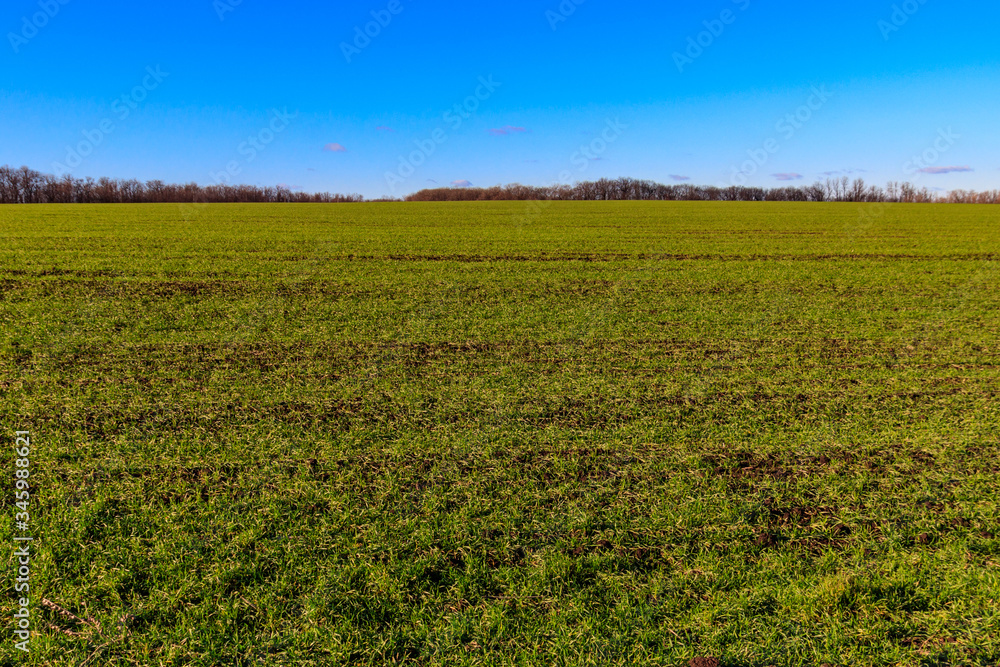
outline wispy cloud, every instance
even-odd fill
[[[776,180],[783,181],[788,181],[799,180],[803,178],[802,174],[794,173],[777,173],[772,175]]]
[[[284,183],[278,183],[277,187],[286,189],[292,191],[299,191],[303,189],[301,185],[292,185]]]
[[[918,170],[920,173],[936,175],[946,174],[956,172],[971,172],[975,170],[968,166],[942,166],[940,167],[929,167]]]
[[[466,188],[472,186],[472,182],[462,179],[464,180],[456,180],[451,182],[451,186],[458,188]]]
[[[387,126],[385,126],[379,125],[381,126],[376,126],[375,130],[381,131],[390,132],[394,132],[396,131],[392,128]]]
[[[822,172],[821,175],[826,176],[849,175],[857,173],[864,173],[868,170],[852,168],[848,169],[837,170]]]
[[[501,128],[491,128],[487,132],[493,136],[505,136],[514,133],[522,133],[527,132],[526,128],[507,125]]]
[[[692,179],[691,178],[687,176],[672,174],[668,176],[673,180],[682,182],[685,181],[689,181]]]
[[[315,172],[317,170],[314,168],[307,168],[307,171]]]
[[[339,143],[329,143],[324,146],[323,150],[326,152],[346,152],[347,149]]]

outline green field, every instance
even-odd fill
[[[15,430],[32,434],[32,653],[25,659],[8,633],[0,651],[1,664],[100,665],[685,665],[695,657],[717,657],[723,666],[812,665],[994,665],[1000,663],[1000,206],[602,202],[470,204],[0,206],[0,403],[6,479],[13,480]],[[7,483],[5,582],[14,578],[14,484]],[[8,628],[14,599],[10,591],[3,604]]]

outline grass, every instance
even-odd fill
[[[0,414],[7,429],[33,432],[32,532],[39,540],[32,575],[34,637],[27,660],[6,640],[0,650],[3,664],[209,665],[685,665],[694,657],[716,657],[726,666],[1000,664],[1000,542],[998,538],[1000,209],[988,206],[562,202],[541,206],[524,203],[440,204],[0,207]],[[12,446],[2,464],[14,470]]]

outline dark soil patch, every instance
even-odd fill
[[[710,657],[697,657],[689,661],[689,667],[720,667],[721,663],[718,659]]]

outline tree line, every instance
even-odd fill
[[[569,200],[590,201],[633,200],[670,201],[749,201],[915,203],[971,203],[1000,204],[1000,190],[982,191],[957,190],[939,194],[926,187],[919,188],[908,182],[890,182],[885,188],[866,184],[864,180],[843,177],[800,187],[782,187],[768,188],[749,186],[735,186],[722,187],[685,184],[666,185],[652,181],[624,178],[579,182],[573,185],[564,184],[542,187],[515,184],[482,188],[475,187],[426,189],[407,196],[405,201],[494,201],[517,200]]]
[[[769,188],[737,185],[725,187],[678,184],[666,185],[649,180],[622,178],[543,186],[515,184],[487,187],[461,187],[424,189],[406,197],[405,201],[417,202],[454,201],[516,201],[539,200],[594,201],[627,200],[673,201],[748,201],[911,203],[965,203],[1000,204],[1000,190],[956,190],[942,194],[904,182],[891,182],[885,187],[869,185],[861,178],[851,180],[847,176],[807,185]],[[58,177],[23,167],[0,166],[0,204],[77,203],[341,203],[372,201],[399,201],[391,198],[368,200],[358,194],[305,193],[291,190],[284,186],[169,184],[156,180],[142,182],[136,179]]]
[[[201,186],[195,183],[181,184],[168,184],[158,180],[142,182],[136,179],[89,178],[75,178],[68,174],[60,177],[38,172],[27,167],[14,168],[0,165],[0,204],[83,203],[272,203],[284,202],[305,203],[340,203],[365,201],[363,196],[356,194],[309,193],[295,192],[284,186],[261,186],[224,184]]]

